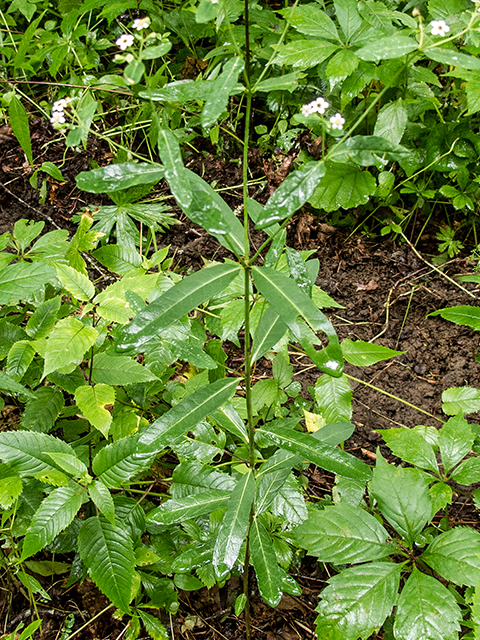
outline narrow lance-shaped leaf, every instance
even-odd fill
[[[99,450],[93,461],[93,470],[103,484],[108,487],[113,488],[119,488],[137,474],[149,467],[155,455],[148,451],[141,452],[138,444],[139,436],[137,433],[136,435],[123,438]]]
[[[201,115],[201,123],[203,127],[207,129],[212,126],[221,115],[227,106],[229,98],[233,90],[237,83],[238,76],[243,69],[245,65],[243,58],[239,57],[233,57],[226,62],[221,73],[215,81],[215,85],[209,95],[204,105]]]
[[[239,266],[235,264],[220,264],[197,272],[185,278],[154,301],[143,311],[138,314],[133,321],[122,329],[116,348],[122,350],[134,349],[139,351],[142,346],[161,331],[169,326],[210,298],[216,296],[227,287],[239,273]]]
[[[147,519],[148,523],[161,526],[169,525],[183,522],[186,520],[204,515],[226,506],[230,497],[230,493],[226,491],[210,489],[200,493],[176,499],[174,498],[166,501],[159,507],[149,512]]]
[[[158,135],[158,143],[159,153],[165,168],[165,177],[180,207],[185,210],[188,209],[191,203],[191,191],[186,187],[183,174],[184,166],[178,141],[174,134],[169,130],[161,129]]]
[[[255,493],[255,481],[251,470],[241,477],[232,493],[226,509],[222,524],[218,532],[213,555],[213,565],[223,573],[225,565],[230,571],[237,560],[241,547],[245,539],[248,530],[251,508]]]
[[[101,517],[91,517],[84,521],[78,537],[78,551],[93,580],[102,592],[110,599],[113,604],[124,612],[128,613],[133,581],[135,559],[133,551],[133,544],[129,534],[125,527],[115,527],[109,522]]]
[[[254,518],[250,532],[250,551],[260,593],[264,600],[272,607],[276,607],[281,600],[283,588],[283,581],[280,573],[275,551],[269,534],[261,522],[256,518]]]
[[[253,363],[260,358],[284,336],[287,330],[287,326],[277,313],[272,307],[268,307],[262,316],[258,328],[257,333],[254,339],[251,358]]]
[[[115,526],[115,509],[112,496],[108,488],[100,481],[98,479],[88,487],[88,492],[90,497],[99,511],[111,524]]]
[[[9,120],[11,127],[27,158],[29,163],[33,166],[33,159],[28,117],[25,107],[15,95],[9,100],[8,112]]]
[[[56,322],[58,312],[61,305],[61,295],[46,301],[40,304],[33,314],[29,319],[25,328],[27,334],[33,339],[40,339],[47,336],[53,328]]]

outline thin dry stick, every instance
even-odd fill
[[[70,640],[75,636],[77,635],[86,628],[94,621],[99,617],[105,613],[105,612],[114,607],[114,606],[115,605],[111,604],[105,608],[97,614],[81,627],[79,629],[69,636],[68,635],[68,640]]]

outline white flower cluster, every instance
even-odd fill
[[[50,121],[52,125],[59,124],[63,124],[66,122],[64,110],[72,100],[72,98],[68,97],[59,100],[53,103],[52,108],[52,113]]]
[[[319,97],[307,104],[303,105],[301,110],[303,115],[306,116],[316,113],[324,114],[326,110],[330,105],[323,97]]]
[[[134,36],[130,34],[124,34],[118,38],[115,42],[118,47],[123,51],[125,50],[133,44],[134,40]]]
[[[430,23],[431,29],[431,34],[433,35],[444,36],[450,31],[450,27],[449,26],[444,20],[440,20],[436,21],[435,20]]]

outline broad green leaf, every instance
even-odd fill
[[[360,480],[368,480],[372,477],[370,469],[365,463],[351,455],[333,446],[323,443],[311,435],[292,430],[284,427],[277,427],[271,428],[266,424],[257,431],[266,435],[280,447],[299,456],[304,460],[311,462],[322,468],[342,476]]]
[[[104,301],[97,308],[97,312],[100,317],[110,322],[115,322],[121,324],[127,324],[131,319],[134,314],[131,309],[129,303],[122,298],[114,297],[110,297],[102,300]]]
[[[297,88],[300,79],[306,76],[302,73],[298,71],[262,80],[259,84],[255,86],[255,92],[264,92],[268,93],[271,91],[284,90],[292,92]]]
[[[396,351],[383,346],[366,342],[359,340],[353,341],[349,339],[344,339],[341,344],[342,352],[346,360],[354,366],[367,367],[377,363],[378,361],[388,359],[407,352],[405,351]]]
[[[296,542],[302,548],[307,549],[308,554],[317,557],[320,562],[327,562],[335,564],[352,564],[370,561],[378,560],[395,552],[396,546],[388,543],[389,534],[376,518],[368,513],[362,508],[350,505],[346,502],[341,502],[335,506],[329,506],[322,510],[310,510],[308,520],[299,526],[295,531]]]
[[[287,326],[277,313],[272,307],[268,307],[263,314],[258,327],[257,332],[254,338],[251,358],[253,363],[259,359],[283,337],[287,330]]]
[[[337,84],[344,80],[356,70],[359,64],[359,60],[351,50],[347,49],[342,49],[336,53],[329,61],[326,68],[326,74],[330,81],[331,86]]]
[[[376,39],[366,45],[356,52],[357,57],[365,61],[377,62],[381,60],[393,59],[402,57],[418,49],[418,43],[411,38],[398,35],[394,35]]]
[[[22,552],[21,561],[41,550],[72,522],[83,502],[82,492],[83,488],[76,484],[54,489],[44,500],[34,515],[25,537]]]
[[[49,335],[47,342],[45,354],[45,362],[43,375],[45,376],[52,372],[60,370],[68,365],[81,363],[86,352],[95,342],[98,336],[97,330],[92,327],[86,325],[76,318],[71,315],[59,321]]]
[[[108,488],[100,481],[97,480],[88,486],[88,493],[100,513],[115,527],[115,509],[112,496]]]
[[[453,594],[435,578],[421,573],[414,565],[412,573],[407,580],[401,592],[396,613],[394,627],[395,639],[400,640],[457,640],[462,614]]]
[[[294,68],[298,67],[302,70],[318,65],[326,60],[339,49],[339,46],[326,41],[310,40],[295,40],[285,45],[281,46],[275,60],[275,64],[286,65],[290,65]]]
[[[272,512],[288,524],[288,528],[291,528],[302,523],[307,519],[308,515],[306,504],[302,489],[297,479],[291,474],[287,479],[283,486],[274,498],[272,506]]]
[[[377,500],[379,508],[384,516],[400,535],[404,537],[409,545],[413,545],[415,538],[421,531],[430,518],[432,507],[427,483],[419,470],[408,468],[396,467],[386,462],[378,450],[377,455],[377,462],[370,485],[371,495]]]
[[[213,489],[209,489],[201,493],[192,495],[177,499],[175,498],[163,502],[161,506],[149,512],[146,520],[150,524],[162,526],[183,522],[189,519],[211,513],[216,510],[226,506],[230,497],[230,492]]]
[[[169,83],[160,89],[144,91],[139,91],[139,96],[153,101],[169,102],[179,104],[190,101],[200,100],[205,101],[208,97],[213,87],[213,83],[210,81],[181,80]]]
[[[273,502],[276,496],[285,483],[291,472],[291,468],[300,460],[296,457],[290,457],[291,464],[277,468],[268,473],[264,473],[257,481],[257,487],[255,497],[255,513],[259,514],[265,511]]]
[[[361,638],[365,640],[377,629],[381,628],[386,618],[390,615],[397,598],[401,571],[401,565],[388,562],[372,562],[346,569],[328,580],[328,586],[321,592],[321,600],[316,610],[319,614],[316,620],[316,633],[320,639],[333,638],[340,640],[357,640]]]
[[[425,55],[432,60],[448,66],[460,67],[465,69],[480,70],[480,60],[476,57],[465,54],[452,49],[444,49],[437,47],[433,47],[424,51]]]
[[[26,340],[28,337],[23,328],[13,323],[9,322],[7,318],[2,318],[0,321],[0,358],[4,358],[8,356],[9,351],[13,347],[15,343],[21,340]]]
[[[472,387],[465,386],[465,387],[450,388],[442,393],[442,410],[446,415],[467,414],[476,412],[480,410],[480,390]]]
[[[469,305],[462,305],[464,306],[459,306],[440,309],[429,314],[428,317],[440,315],[443,318],[459,325],[468,326],[476,331],[480,331],[480,308]]]
[[[249,439],[247,430],[244,422],[234,407],[229,403],[225,403],[222,407],[209,414],[220,426],[245,442],[248,443]]]
[[[209,299],[218,296],[234,279],[239,273],[239,266],[235,264],[222,264],[203,269],[187,277],[155,300],[136,316],[133,321],[121,330],[117,348],[121,350],[135,349],[140,350],[141,346],[157,335],[162,330],[166,328]]]
[[[170,636],[167,630],[160,620],[152,615],[144,611],[140,610],[139,613],[141,619],[149,636],[154,640],[169,640]]]
[[[24,262],[18,262],[12,265],[5,267],[0,273],[0,305],[16,305],[20,301],[25,301],[42,289],[47,283],[56,281],[56,273],[53,267],[41,261],[36,261],[32,263]]]
[[[472,528],[462,527],[456,527],[445,532],[436,537],[421,556],[422,560],[447,580],[453,582],[459,586],[475,586],[480,578],[480,533]]]
[[[434,472],[438,473],[438,467],[435,454],[435,450],[417,430],[403,427],[381,430],[377,430],[383,437],[390,450],[397,456],[409,463],[424,469],[428,469]]]
[[[29,398],[35,398],[37,394],[35,394],[27,388],[2,371],[0,371],[0,389],[3,392],[8,392],[8,395],[16,394],[20,394],[25,396]]]
[[[31,571],[40,575],[47,577],[60,574],[65,573],[70,571],[72,565],[64,562],[51,561],[47,560],[41,561],[32,561],[26,561],[25,564]],[[25,639],[30,638],[26,634]],[[21,640],[21,636],[17,639]]]
[[[262,217],[256,220],[256,229],[262,229],[276,222],[283,220],[291,215],[307,202],[312,195],[315,189],[324,175],[326,170],[324,162],[310,162],[304,167],[291,173],[276,190],[267,202],[263,210]]]
[[[45,386],[36,390],[36,398],[32,398],[27,401],[21,420],[21,424],[24,429],[38,432],[47,433],[51,431],[65,403],[63,395],[59,389],[49,386]]]
[[[451,478],[460,485],[468,485],[480,482],[480,457],[472,457],[463,461],[454,471],[451,475]]]
[[[102,433],[105,438],[108,437],[108,433],[112,420],[112,416],[110,412],[106,407],[111,406],[115,403],[115,391],[113,387],[100,383],[93,387],[88,385],[78,387],[75,393],[75,402],[89,422]]]
[[[6,465],[5,464],[1,474],[5,476],[0,479],[0,508],[6,510],[10,508],[13,503],[23,491],[23,485],[21,479],[12,471],[8,471],[5,469]]]
[[[318,440],[330,445],[335,446],[342,444],[352,435],[355,430],[355,425],[350,422],[334,422],[324,426],[312,434],[313,437]]]
[[[86,466],[77,456],[65,453],[51,452],[47,452],[56,465],[67,473],[76,478],[86,478],[88,474],[88,470]]]
[[[175,467],[172,477],[173,480],[170,491],[172,498],[177,499],[187,497],[194,494],[201,494],[206,490],[212,489],[230,492],[235,488],[236,482],[232,476],[223,472],[217,471],[210,467],[195,461],[191,462],[182,462]]]
[[[306,293],[302,291],[294,281],[283,273],[267,267],[253,267],[255,285],[286,324],[297,334],[297,316],[301,315],[307,322],[313,331],[322,331],[329,337],[329,346],[317,352],[313,347],[310,341],[298,336],[300,342],[308,354],[321,369],[331,375],[340,376],[343,370],[343,359],[335,330],[324,314],[318,309]]]
[[[134,476],[148,468],[152,463],[154,456],[151,452],[145,452],[140,450],[138,443],[139,436],[136,435],[123,438],[113,443],[102,448],[96,455],[93,461],[93,471],[104,485],[111,488],[120,488]]]
[[[79,173],[76,177],[77,187],[82,190],[93,193],[107,193],[115,191],[122,190],[138,185],[147,184],[160,181],[164,176],[164,170],[162,166],[157,164],[136,163],[126,162],[125,163],[111,164],[101,168]]]
[[[332,19],[320,7],[313,4],[308,4],[297,6],[293,9],[289,7],[280,11],[286,19],[290,20],[291,25],[300,32],[309,35],[339,41],[337,29]]]
[[[94,355],[92,375],[92,381],[95,383],[102,383],[110,385],[125,385],[149,382],[158,379],[147,367],[143,366],[128,356],[110,355],[104,352]]]
[[[341,143],[339,147],[331,154],[336,163],[346,163],[353,162],[360,166],[367,167],[372,165],[381,166],[387,163],[387,161],[401,161],[411,153],[408,149],[398,144],[394,144],[383,137],[372,135],[364,136],[358,135],[352,137]]]
[[[341,207],[345,209],[349,209],[368,202],[369,197],[375,193],[376,189],[376,184],[375,179],[369,172],[356,169],[349,164],[326,163],[327,169],[325,175],[309,201],[312,206],[329,212],[334,211]]]
[[[384,138],[392,144],[399,144],[404,134],[408,119],[407,110],[402,98],[383,106],[378,113],[373,134]]]
[[[61,295],[46,301],[40,304],[33,314],[29,319],[25,328],[27,334],[33,339],[40,339],[46,337],[54,327],[57,319],[57,315],[61,305]]]
[[[458,415],[450,418],[443,426],[438,435],[438,442],[440,449],[442,463],[446,474],[467,455],[472,448],[474,439],[474,434],[470,426],[462,416]]]
[[[101,247],[91,254],[102,264],[110,270],[118,274],[123,275],[135,268],[142,266],[142,256],[136,251],[129,247],[115,244],[116,245],[106,245]]]
[[[327,424],[341,422],[350,422],[352,414],[352,392],[347,378],[343,375],[337,378],[327,375],[322,375],[317,381],[315,385],[315,400],[318,406],[318,410]]]
[[[28,160],[31,166],[33,166],[33,159],[28,117],[25,108],[19,99],[14,94],[11,98],[8,105],[8,117],[10,125]],[[31,17],[27,20],[30,21]]]
[[[270,607],[276,607],[281,600],[283,589],[283,581],[279,569],[275,551],[272,542],[270,535],[260,521],[254,517],[250,531],[250,551],[260,594]]]
[[[442,482],[435,482],[429,489],[429,493],[432,504],[432,509],[431,516],[432,520],[434,516],[440,510],[446,508],[447,504],[451,504],[452,498],[453,493],[451,487],[446,484]]]
[[[15,343],[11,348],[8,354],[7,365],[5,369],[5,373],[19,383],[33,360],[35,354],[35,350],[30,341],[26,340],[22,340]]]
[[[112,603],[122,611],[128,613],[133,581],[135,557],[134,557],[132,540],[128,532],[122,527],[115,528],[112,524],[100,517],[91,517],[84,521],[78,537],[78,551],[93,580],[102,592],[110,599]]]
[[[27,431],[12,431],[0,433],[0,459],[7,463],[10,463],[20,476],[33,476],[45,482],[52,474],[61,473],[47,452],[65,453],[75,455],[73,449],[65,442],[50,435]],[[67,477],[62,474],[66,481],[68,481]]]
[[[362,26],[362,19],[358,13],[357,2],[356,0],[335,0],[334,3],[335,10],[338,21],[343,32],[347,42],[351,41],[354,35]]]
[[[170,447],[178,443],[182,436],[195,426],[201,420],[227,402],[233,393],[238,383],[238,378],[219,379],[215,382],[201,387],[173,407],[150,425],[141,431],[139,438],[139,444],[142,450],[158,451],[165,447]]]
[[[75,269],[67,265],[59,263],[55,263],[55,267],[57,271],[57,275],[64,288],[72,295],[74,299],[81,301],[89,301],[95,294],[95,287],[89,278]]]
[[[227,106],[231,94],[237,84],[239,74],[244,70],[245,63],[242,57],[234,57],[227,60],[220,74],[214,82],[214,86],[205,103],[201,115],[201,123],[204,128],[209,129],[215,123]]]
[[[213,564],[215,568],[219,568],[222,573],[225,565],[230,570],[235,565],[242,545],[248,530],[251,508],[255,493],[255,482],[253,474],[250,469],[238,481],[228,501],[222,523],[218,531],[213,554]]]

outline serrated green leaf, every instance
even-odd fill
[[[170,491],[173,498],[182,498],[194,494],[202,493],[207,489],[213,489],[231,492],[234,488],[236,483],[234,479],[229,475],[219,471],[215,471],[210,467],[197,462],[182,462],[174,469],[172,477],[173,481]]]
[[[293,7],[289,7],[280,11],[290,22],[295,29],[302,33],[320,38],[339,40],[337,29],[333,21],[321,8],[311,4],[306,4]]]
[[[422,560],[425,562],[447,580],[459,585],[475,586],[480,578],[480,533],[473,529],[465,527],[456,527],[437,536],[422,555]]]
[[[465,305],[461,306],[458,306],[441,309],[438,310],[429,314],[428,317],[440,315],[443,318],[459,325],[467,326],[477,331],[480,331],[480,308],[469,305]]]
[[[7,365],[5,369],[5,373],[10,376],[16,381],[19,382],[22,378],[30,365],[35,355],[35,350],[30,341],[22,340],[15,343],[11,348],[8,354]]]
[[[460,629],[461,612],[453,594],[435,578],[421,573],[414,565],[412,573],[405,583],[399,599],[394,626],[395,637],[399,640],[457,640]]]
[[[338,378],[334,378],[328,375],[324,375],[317,379],[315,386],[315,399],[320,413],[327,424],[341,422],[349,422],[352,415],[352,392],[347,378],[343,375]]]
[[[162,526],[183,522],[186,520],[210,513],[226,506],[230,497],[229,492],[214,489],[210,489],[198,494],[192,495],[176,499],[174,498],[166,501],[159,507],[149,512],[146,521],[150,524]]]
[[[458,415],[452,417],[446,422],[438,433],[438,443],[440,450],[442,462],[446,474],[467,455],[472,448],[474,440],[474,434],[470,426],[462,416]]]
[[[371,195],[375,194],[376,188],[375,178],[369,172],[356,169],[350,165],[346,164],[332,163],[326,163],[327,170],[319,185],[316,189],[309,201],[311,205],[319,209],[323,209],[327,212],[335,211],[340,207],[347,209],[366,203]]]
[[[33,159],[28,118],[25,108],[19,99],[15,95],[11,97],[8,106],[8,116],[10,125],[28,160],[31,166],[33,166]],[[30,23],[31,17],[27,19]]]
[[[251,358],[253,363],[260,358],[284,336],[287,330],[287,326],[274,309],[269,306],[263,314],[258,327],[257,332],[254,338]]]
[[[311,435],[306,434],[283,427],[270,428],[267,424],[257,430],[258,432],[266,435],[279,446],[319,466],[336,474],[360,480],[367,480],[371,478],[370,468],[360,460],[349,454],[335,447],[319,441]]]
[[[43,576],[47,577],[64,573],[68,572],[71,568],[71,564],[66,563],[62,562],[50,561],[46,560],[44,561],[26,561],[24,565],[33,572]],[[29,635],[24,637],[29,638]]]
[[[101,383],[109,385],[126,385],[148,382],[158,379],[149,369],[127,356],[111,355],[103,352],[95,355],[92,373],[92,381],[95,383]]]
[[[22,552],[21,561],[41,550],[72,522],[83,502],[82,492],[83,488],[75,483],[67,486],[54,489],[44,500],[34,515],[25,537]]]
[[[270,607],[276,607],[279,603],[281,599],[283,590],[283,580],[278,565],[275,552],[270,535],[262,524],[257,518],[254,517],[250,531],[250,551],[260,594]]]
[[[110,322],[115,322],[121,324],[127,324],[135,314],[132,311],[128,302],[122,298],[118,297],[110,297],[108,298],[104,298],[101,304],[97,308],[97,312],[99,316]]]
[[[48,283],[56,281],[56,273],[53,267],[41,261],[36,261],[32,263],[24,262],[18,262],[12,265],[9,265],[0,272],[0,305],[16,305],[18,302],[27,300],[39,291]]]
[[[464,485],[468,485],[480,482],[480,457],[473,457],[465,460],[457,467],[451,475],[452,479],[459,484]]]
[[[377,430],[383,437],[388,447],[394,454],[407,462],[424,469],[428,469],[434,472],[438,473],[438,467],[434,449],[418,431],[402,427],[383,430]]]
[[[279,490],[273,501],[272,508],[273,513],[288,523],[287,527],[290,528],[300,524],[307,519],[308,514],[304,496],[297,479],[291,474],[285,482],[283,487]]]
[[[46,452],[49,457],[55,462],[57,466],[69,474],[76,478],[79,478],[88,474],[88,470],[84,463],[77,457],[70,454],[54,452]]]
[[[337,18],[347,42],[352,40],[354,35],[362,26],[362,19],[358,11],[356,0],[335,0],[334,5]]]
[[[206,129],[210,128],[218,119],[226,108],[231,94],[237,84],[239,75],[244,69],[245,63],[242,57],[233,57],[226,62],[220,74],[214,82],[215,83],[204,105],[201,115],[201,124]]]
[[[450,388],[442,393],[442,410],[446,415],[468,414],[480,411],[480,390],[475,388],[464,386],[465,387]]]
[[[33,339],[40,339],[46,337],[54,327],[57,319],[57,314],[61,305],[61,295],[46,301],[40,304],[33,314],[29,319],[25,328],[27,334]]]
[[[399,35],[397,36],[389,36],[375,39],[357,51],[356,52],[357,57],[365,61],[377,62],[381,60],[388,60],[402,57],[414,51],[418,48],[418,43],[411,38]]]
[[[62,393],[58,388],[48,386],[37,389],[36,394],[36,398],[29,399],[26,404],[21,420],[21,424],[23,429],[47,433],[52,429],[65,403]]]
[[[41,479],[42,474],[48,474],[56,472],[60,473],[59,468],[52,462],[52,458],[46,452],[54,452],[75,455],[73,449],[65,442],[50,435],[27,431],[13,431],[0,433],[0,459],[7,463],[11,463],[12,467],[22,476],[33,476]]]
[[[255,497],[255,513],[259,514],[265,511],[273,502],[276,496],[285,483],[291,472],[291,469],[299,458],[291,458],[292,462],[291,466],[287,465],[277,468],[270,472],[262,474],[261,478],[257,479],[257,485]]]
[[[154,640],[169,640],[170,636],[167,630],[160,620],[152,615],[140,610],[139,613],[146,630],[150,637]]]
[[[396,351],[383,346],[366,342],[359,340],[353,341],[349,339],[344,339],[341,344],[342,351],[345,358],[348,362],[355,366],[359,366],[368,367],[380,361],[387,359],[406,353],[406,351]]]
[[[387,543],[389,534],[376,518],[359,507],[353,506],[345,502],[341,502],[337,505],[327,507],[321,511],[310,510],[308,520],[299,526],[295,531],[295,536],[298,546],[307,549],[308,554],[318,557],[320,562],[330,562],[334,564],[352,564],[370,561],[378,560],[395,552],[396,546]]]
[[[133,349],[140,350],[141,346],[157,335],[161,330],[165,329],[211,297],[216,297],[239,273],[239,265],[233,264],[220,264],[197,272],[187,277],[155,300],[143,311],[139,313],[131,323],[122,329],[117,344],[117,348],[122,350]]]
[[[452,502],[452,497],[453,493],[451,487],[446,484],[442,482],[435,482],[429,489],[429,493],[432,504],[432,512],[431,519],[440,510],[445,508],[445,507]]]
[[[80,364],[86,352],[95,342],[98,336],[97,330],[84,324],[75,317],[70,316],[60,320],[50,334],[47,340],[45,355],[44,376],[52,372],[57,371],[71,364]]]
[[[101,168],[79,173],[76,177],[76,182],[79,189],[93,193],[107,193],[126,189],[136,185],[147,184],[160,181],[164,176],[164,170],[161,165],[141,163],[137,163],[125,162],[126,163],[110,164]]]
[[[23,485],[21,480],[18,475],[14,475],[12,470],[11,475],[8,474],[4,477],[0,479],[0,507],[5,510],[9,509],[13,503],[23,491]]]
[[[36,398],[36,394],[9,376],[5,372],[0,371],[0,389],[3,392],[8,392],[7,395],[19,394],[23,395],[29,398]]]
[[[142,256],[136,251],[129,247],[115,244],[116,245],[105,245],[91,253],[98,261],[110,270],[121,275],[124,275],[133,269],[142,266]]]
[[[371,495],[377,500],[379,508],[384,516],[397,532],[405,538],[408,544],[412,545],[416,537],[422,530],[431,517],[432,506],[426,481],[418,470],[409,468],[396,467],[385,462],[381,454],[377,451],[377,461],[370,487]]]
[[[248,443],[248,433],[245,425],[242,419],[234,407],[229,403],[226,404],[210,414],[210,415],[219,425],[245,442]]]
[[[87,385],[77,388],[75,395],[75,402],[89,422],[102,433],[107,438],[110,425],[112,421],[112,416],[110,412],[106,407],[111,406],[115,403],[115,389],[109,385],[98,383],[94,387]]]
[[[115,527],[115,509],[112,496],[108,488],[100,481],[96,480],[95,482],[89,485],[88,490],[89,495],[100,513]]]
[[[326,60],[339,49],[339,46],[325,41],[298,39],[280,47],[279,51],[275,60],[275,64],[286,65],[290,65],[294,68],[298,67],[302,70],[318,65]]]
[[[132,541],[127,531],[122,528],[116,528],[107,521],[100,517],[91,517],[84,521],[78,537],[78,551],[93,580],[102,592],[110,599],[112,603],[122,611],[128,613],[133,581],[135,559],[134,557]]]
[[[55,263],[57,275],[64,288],[76,299],[80,301],[89,301],[95,294],[95,287],[89,278],[72,267],[61,263]]]
[[[138,443],[139,435],[134,435],[123,438],[101,449],[96,455],[93,461],[93,471],[97,475],[99,480],[108,487],[113,488],[120,488],[134,476],[149,467],[155,456],[150,452],[141,451]]]
[[[407,109],[402,98],[383,106],[378,113],[377,119],[375,125],[374,132],[374,136],[379,136],[384,138],[392,144],[399,144],[404,134],[408,119]]]
[[[316,620],[317,625],[316,630],[318,637],[323,639],[330,638],[345,640],[357,640],[361,638],[365,640],[371,636],[375,629],[381,628],[387,616],[389,616],[396,601],[401,572],[401,566],[388,562],[372,562],[353,567],[345,570],[328,580],[328,586],[321,592],[321,600],[316,610],[319,614]]]
[[[293,172],[286,178],[269,199],[263,209],[262,216],[256,220],[256,229],[262,229],[269,226],[275,222],[281,221],[291,215],[307,202],[312,195],[315,189],[324,175],[326,170],[324,162],[309,162],[303,168]]]

